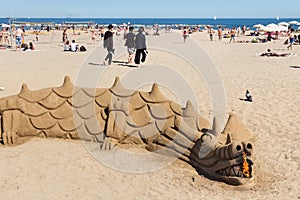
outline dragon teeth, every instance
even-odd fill
[[[225,169],[226,175],[229,176],[230,176],[231,168],[232,167],[229,167]]]
[[[232,176],[236,176],[236,173],[234,167],[231,167],[231,171],[230,175]]]
[[[236,176],[241,177],[243,176],[242,170],[241,172],[241,168],[238,172],[238,175]]]
[[[225,175],[225,170],[224,168],[221,172],[221,175]]]
[[[242,166],[234,166],[230,167],[223,169],[219,171],[218,172],[219,175],[223,176],[227,176],[230,177],[228,176],[237,177],[243,177],[243,173],[242,170],[243,170]]]

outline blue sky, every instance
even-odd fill
[[[282,18],[300,18],[300,0],[279,1],[277,0],[213,0],[150,0],[96,0],[77,1],[65,0],[49,0],[45,1],[41,0],[15,0],[13,1],[1,1],[0,17],[37,17],[70,17],[113,18],[126,18],[169,18],[212,18],[215,14],[220,18],[274,18],[278,15]]]

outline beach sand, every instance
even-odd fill
[[[161,170],[142,174],[135,174],[120,172],[105,166],[92,157],[79,140],[75,141],[55,139],[33,139],[21,145],[10,147],[0,146],[0,183],[1,199],[158,199],[300,199],[300,177],[298,173],[300,169],[300,150],[298,146],[300,139],[300,69],[291,66],[300,66],[300,46],[295,46],[291,53],[296,55],[283,58],[260,57],[256,56],[269,48],[277,52],[288,52],[283,44],[284,39],[275,42],[264,44],[229,44],[227,39],[211,42],[207,33],[194,33],[187,42],[192,40],[205,50],[218,70],[225,89],[226,99],[226,113],[235,112],[254,136],[254,157],[255,179],[251,184],[242,186],[231,186],[224,183],[210,180],[197,174],[194,168],[181,161],[177,161],[171,165]],[[40,37],[40,42],[35,44],[37,49],[42,51],[28,52],[0,51],[0,85],[6,89],[0,93],[0,97],[16,94],[20,91],[22,83],[27,83],[30,89],[35,90],[47,87],[59,86],[62,82],[65,75],[69,75],[73,81],[77,78],[79,70],[87,57],[91,59],[91,52],[97,45],[92,43],[90,34],[83,33],[79,36],[68,36],[76,39],[79,44],[84,44],[89,52],[81,53],[70,53],[62,52],[61,32]],[[149,53],[147,64],[165,64],[173,67],[185,77],[192,86],[199,99],[199,112],[207,118],[211,120],[211,100],[203,80],[195,79],[193,70],[187,67],[183,59],[158,50]],[[107,69],[100,86],[110,87],[115,77],[134,70],[144,70],[135,68],[129,68],[115,64]],[[159,37],[155,36],[148,36],[148,43],[165,43],[176,38],[177,48],[183,48],[181,35],[174,33],[163,34]],[[247,89],[251,91],[254,101],[250,103],[240,100],[244,95]],[[90,66],[91,73],[104,66]],[[92,61],[99,64],[103,59],[101,53],[98,59]],[[251,40],[251,37],[238,37],[237,40]],[[122,56],[118,59],[126,62],[126,57]],[[150,85],[143,88],[149,91]],[[122,43],[120,37],[115,41]],[[27,41],[35,37],[28,36]],[[170,93],[168,97],[172,98]]]

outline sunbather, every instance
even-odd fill
[[[259,56],[274,57],[286,57],[292,54],[288,53],[279,54],[271,51],[271,49],[268,49],[266,53],[263,53]]]

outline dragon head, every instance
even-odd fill
[[[225,128],[222,134],[218,125],[217,119],[214,119],[214,125],[211,133],[208,132],[203,134],[199,140],[197,141],[194,149],[196,153],[193,157],[193,165],[205,175],[213,179],[225,182],[234,185],[240,185],[245,184],[253,180],[254,175],[252,158],[253,154],[253,146],[251,142],[249,142],[249,133],[243,126],[240,120],[235,115],[231,115]]]

